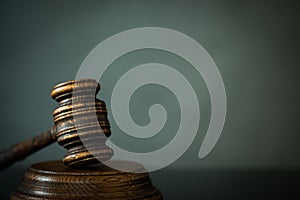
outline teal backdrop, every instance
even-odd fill
[[[52,111],[58,105],[50,96],[50,91],[56,83],[74,79],[82,62],[90,51],[103,40],[122,31],[139,27],[163,27],[179,31],[198,41],[207,51],[216,63],[223,78],[227,95],[227,117],[221,137],[212,152],[204,159],[198,159],[198,153],[209,123],[210,111],[210,102],[208,92],[201,76],[195,74],[188,62],[173,54],[157,50],[142,50],[128,53],[115,61],[100,81],[103,88],[98,96],[110,104],[109,99],[114,85],[121,75],[134,66],[150,62],[157,62],[171,66],[184,74],[196,89],[201,109],[201,118],[200,127],[196,139],[188,150],[181,158],[165,169],[153,173],[153,181],[165,194],[168,200],[183,197],[201,197],[201,188],[209,187],[211,192],[206,194],[217,195],[214,191],[215,184],[205,185],[211,181],[221,178],[215,175],[212,179],[204,172],[229,170],[236,177],[233,171],[296,171],[300,170],[299,99],[299,7],[296,1],[151,1],[23,1],[15,2],[3,0],[0,4],[0,70],[0,87],[1,133],[0,147],[5,148],[11,144],[36,135],[52,127]],[[130,101],[130,110],[133,118],[140,126],[149,123],[147,115],[149,106],[157,102],[165,106],[169,116],[164,132],[153,140],[142,143],[138,140],[123,142],[126,137],[114,122],[111,113],[109,117],[112,125],[112,140],[130,151],[133,145],[142,152],[159,148],[172,139],[178,127],[179,104],[174,95],[167,89],[156,85],[147,85],[138,89]],[[1,187],[0,193],[4,199],[16,188],[23,175],[25,169],[34,163],[47,160],[60,159],[64,156],[65,150],[57,144],[53,144],[0,173]],[[177,170],[191,175],[189,179],[179,175],[184,182],[182,186],[168,175]],[[230,175],[221,176],[224,185],[232,180]],[[193,179],[193,186],[186,186]],[[183,194],[175,188],[182,188]],[[197,179],[201,182],[197,188]],[[237,187],[241,182],[235,181]]]

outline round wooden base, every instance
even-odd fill
[[[72,169],[66,166],[60,161],[51,161],[34,164],[28,169],[25,174],[22,182],[16,192],[12,194],[12,200],[27,199],[37,200],[44,199],[107,199],[116,199],[125,200],[137,199],[158,200],[162,199],[162,193],[152,186],[148,173],[135,173],[121,172],[110,168],[104,165],[100,165],[87,169]],[[121,161],[109,161],[128,168],[137,172],[144,168],[143,166],[137,163]]]

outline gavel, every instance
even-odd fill
[[[83,79],[81,80],[74,80],[58,84],[52,89],[51,94],[52,98],[58,102],[58,106],[53,112],[54,125],[51,129],[39,135],[19,143],[17,143],[4,150],[0,151],[0,170],[9,166],[15,162],[23,159],[40,149],[56,141],[62,146],[67,149],[67,153],[63,159],[63,163],[67,166],[74,168],[84,168],[110,159],[113,154],[113,150],[105,145],[107,138],[111,135],[110,126],[107,116],[107,111],[105,102],[96,98],[97,93],[100,91],[100,85],[95,79]]]

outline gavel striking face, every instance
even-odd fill
[[[71,81],[59,84],[53,88],[51,95],[60,105],[54,110],[53,115],[56,131],[56,135],[58,144],[69,150],[63,160],[64,164],[71,167],[76,167],[85,166],[93,164],[110,159],[114,152],[104,144],[111,133],[110,126],[107,117],[107,111],[105,102],[100,100],[95,97],[100,89],[100,85],[95,80],[87,79],[74,82],[76,81]],[[81,141],[86,140],[84,144],[90,145],[90,148],[93,152],[88,151]],[[98,120],[93,120],[95,113]],[[80,137],[79,134],[81,134],[85,137]]]
[[[113,150],[105,145],[107,138],[111,135],[110,126],[107,116],[107,111],[105,102],[96,98],[96,94],[100,91],[100,86],[98,82],[92,79],[84,79],[82,80],[70,81],[59,84],[54,87],[51,93],[52,98],[56,100],[59,104],[57,108],[53,112],[54,125],[52,129],[42,134],[28,140],[16,144],[7,149],[0,151],[0,169],[4,168],[16,161],[24,158],[30,154],[56,141],[62,146],[67,149],[67,153],[63,160],[64,164],[70,167],[85,167],[110,159],[113,154]]]

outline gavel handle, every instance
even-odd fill
[[[19,161],[25,158],[29,155],[50,144],[56,141],[56,129],[53,125],[52,129],[45,132],[39,135],[21,142],[19,143],[14,144],[10,147],[1,151],[0,152],[0,170],[4,169],[9,166],[13,164],[14,162]]]

